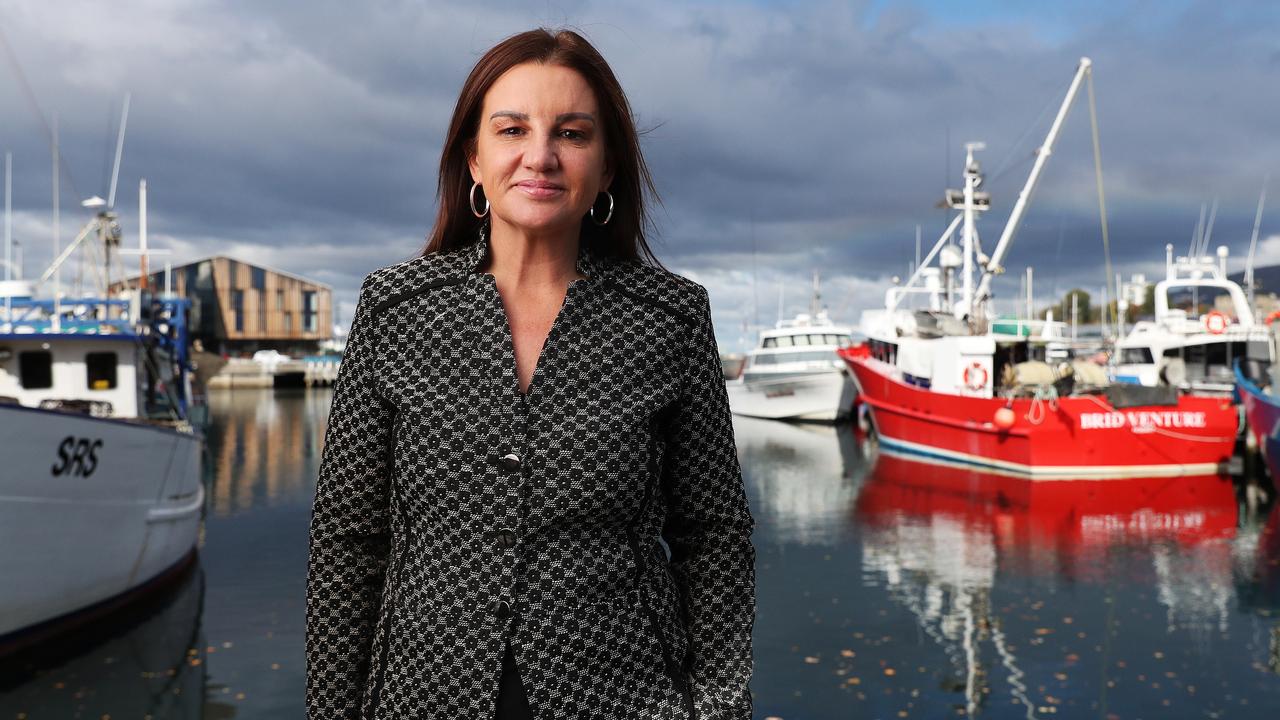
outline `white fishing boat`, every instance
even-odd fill
[[[748,352],[740,376],[726,382],[731,411],[737,415],[778,420],[833,422],[846,417],[851,411],[856,393],[851,374],[837,353],[838,349],[852,345],[856,342],[850,327],[833,323],[825,310],[818,307],[817,280],[815,276],[815,300],[810,313],[802,313],[789,320],[779,320],[774,328],[761,331],[758,345]]]
[[[0,496],[0,654],[16,650],[107,611],[176,574],[193,560],[204,500],[201,470],[203,437],[189,422],[190,387],[186,314],[190,301],[136,289],[114,296],[107,296],[112,265],[119,265],[120,230],[110,202],[94,198],[84,204],[98,212],[37,282],[20,278],[20,268],[9,262],[0,294]],[[77,249],[97,260],[98,292],[69,297],[59,292],[59,283],[48,283]],[[145,219],[145,184],[140,194],[141,216]],[[139,238],[145,238],[145,220],[141,220]],[[38,297],[43,288],[53,297]]]
[[[1227,395],[1232,392],[1235,382],[1233,367],[1237,359],[1244,363],[1249,377],[1260,377],[1273,360],[1268,327],[1256,321],[1244,289],[1228,277],[1226,270],[1228,251],[1225,245],[1218,248],[1216,258],[1199,252],[1185,257],[1174,257],[1172,245],[1166,245],[1166,277],[1154,286],[1154,320],[1139,321],[1116,344],[1115,381],[1149,386],[1168,385],[1184,389]]]

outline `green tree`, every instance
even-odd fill
[[[1145,290],[1145,294],[1144,301],[1141,307],[1141,312],[1144,317],[1154,318],[1155,314],[1155,283],[1147,283]]]
[[[1071,322],[1072,297],[1076,297],[1076,304],[1078,315],[1078,321],[1083,324],[1095,321],[1096,310],[1092,306],[1090,293],[1082,289],[1077,288],[1068,291],[1060,302],[1047,308],[1045,312],[1052,311],[1055,320]]]

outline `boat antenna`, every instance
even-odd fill
[[[1219,200],[1215,197],[1211,207],[1207,224],[1205,229],[1205,233],[1200,244],[1198,255],[1206,255],[1208,251],[1219,205]]]
[[[1199,250],[1200,240],[1203,236],[1203,232],[1207,207],[1207,203],[1202,203],[1199,219],[1193,233],[1191,242],[1188,252],[1188,258],[1194,258],[1199,256]]]
[[[1266,199],[1270,177],[1269,172],[1264,178],[1259,200],[1257,207],[1251,236],[1250,247],[1246,263],[1245,280],[1248,296],[1249,306],[1252,310],[1254,305],[1255,295],[1254,262],[1261,221]]]
[[[118,131],[113,165],[107,201],[108,212],[114,208],[115,198],[124,142],[131,98],[131,93],[126,93],[124,98],[121,117],[121,121]]]

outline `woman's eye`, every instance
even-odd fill
[[[500,135],[514,136],[518,135],[522,132],[522,128],[517,127],[509,127],[500,129],[499,132]]]
[[[577,130],[569,129],[565,129],[560,132],[561,137],[572,140],[583,140],[586,136],[584,132]]]

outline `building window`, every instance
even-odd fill
[[[244,328],[244,294],[243,290],[232,290],[232,299],[234,322],[236,332],[243,332]]]
[[[282,311],[284,308],[284,291],[281,289],[276,289],[276,305],[275,309],[278,311]]]
[[[27,351],[19,353],[20,382],[24,389],[44,389],[53,387],[52,368],[52,356],[50,352],[44,351]]]
[[[113,352],[96,352],[86,354],[85,364],[88,388],[92,390],[109,390],[117,387],[117,354]]]
[[[303,315],[302,319],[304,332],[313,333],[317,331],[318,323],[318,310],[315,291],[303,291]]]
[[[289,312],[283,312],[283,327],[286,334],[292,333],[292,314]]]
[[[267,333],[267,294],[263,291],[258,293],[258,330],[261,335]]]
[[[253,288],[259,291],[265,291],[265,269],[251,265],[250,269],[251,273],[251,284]]]

